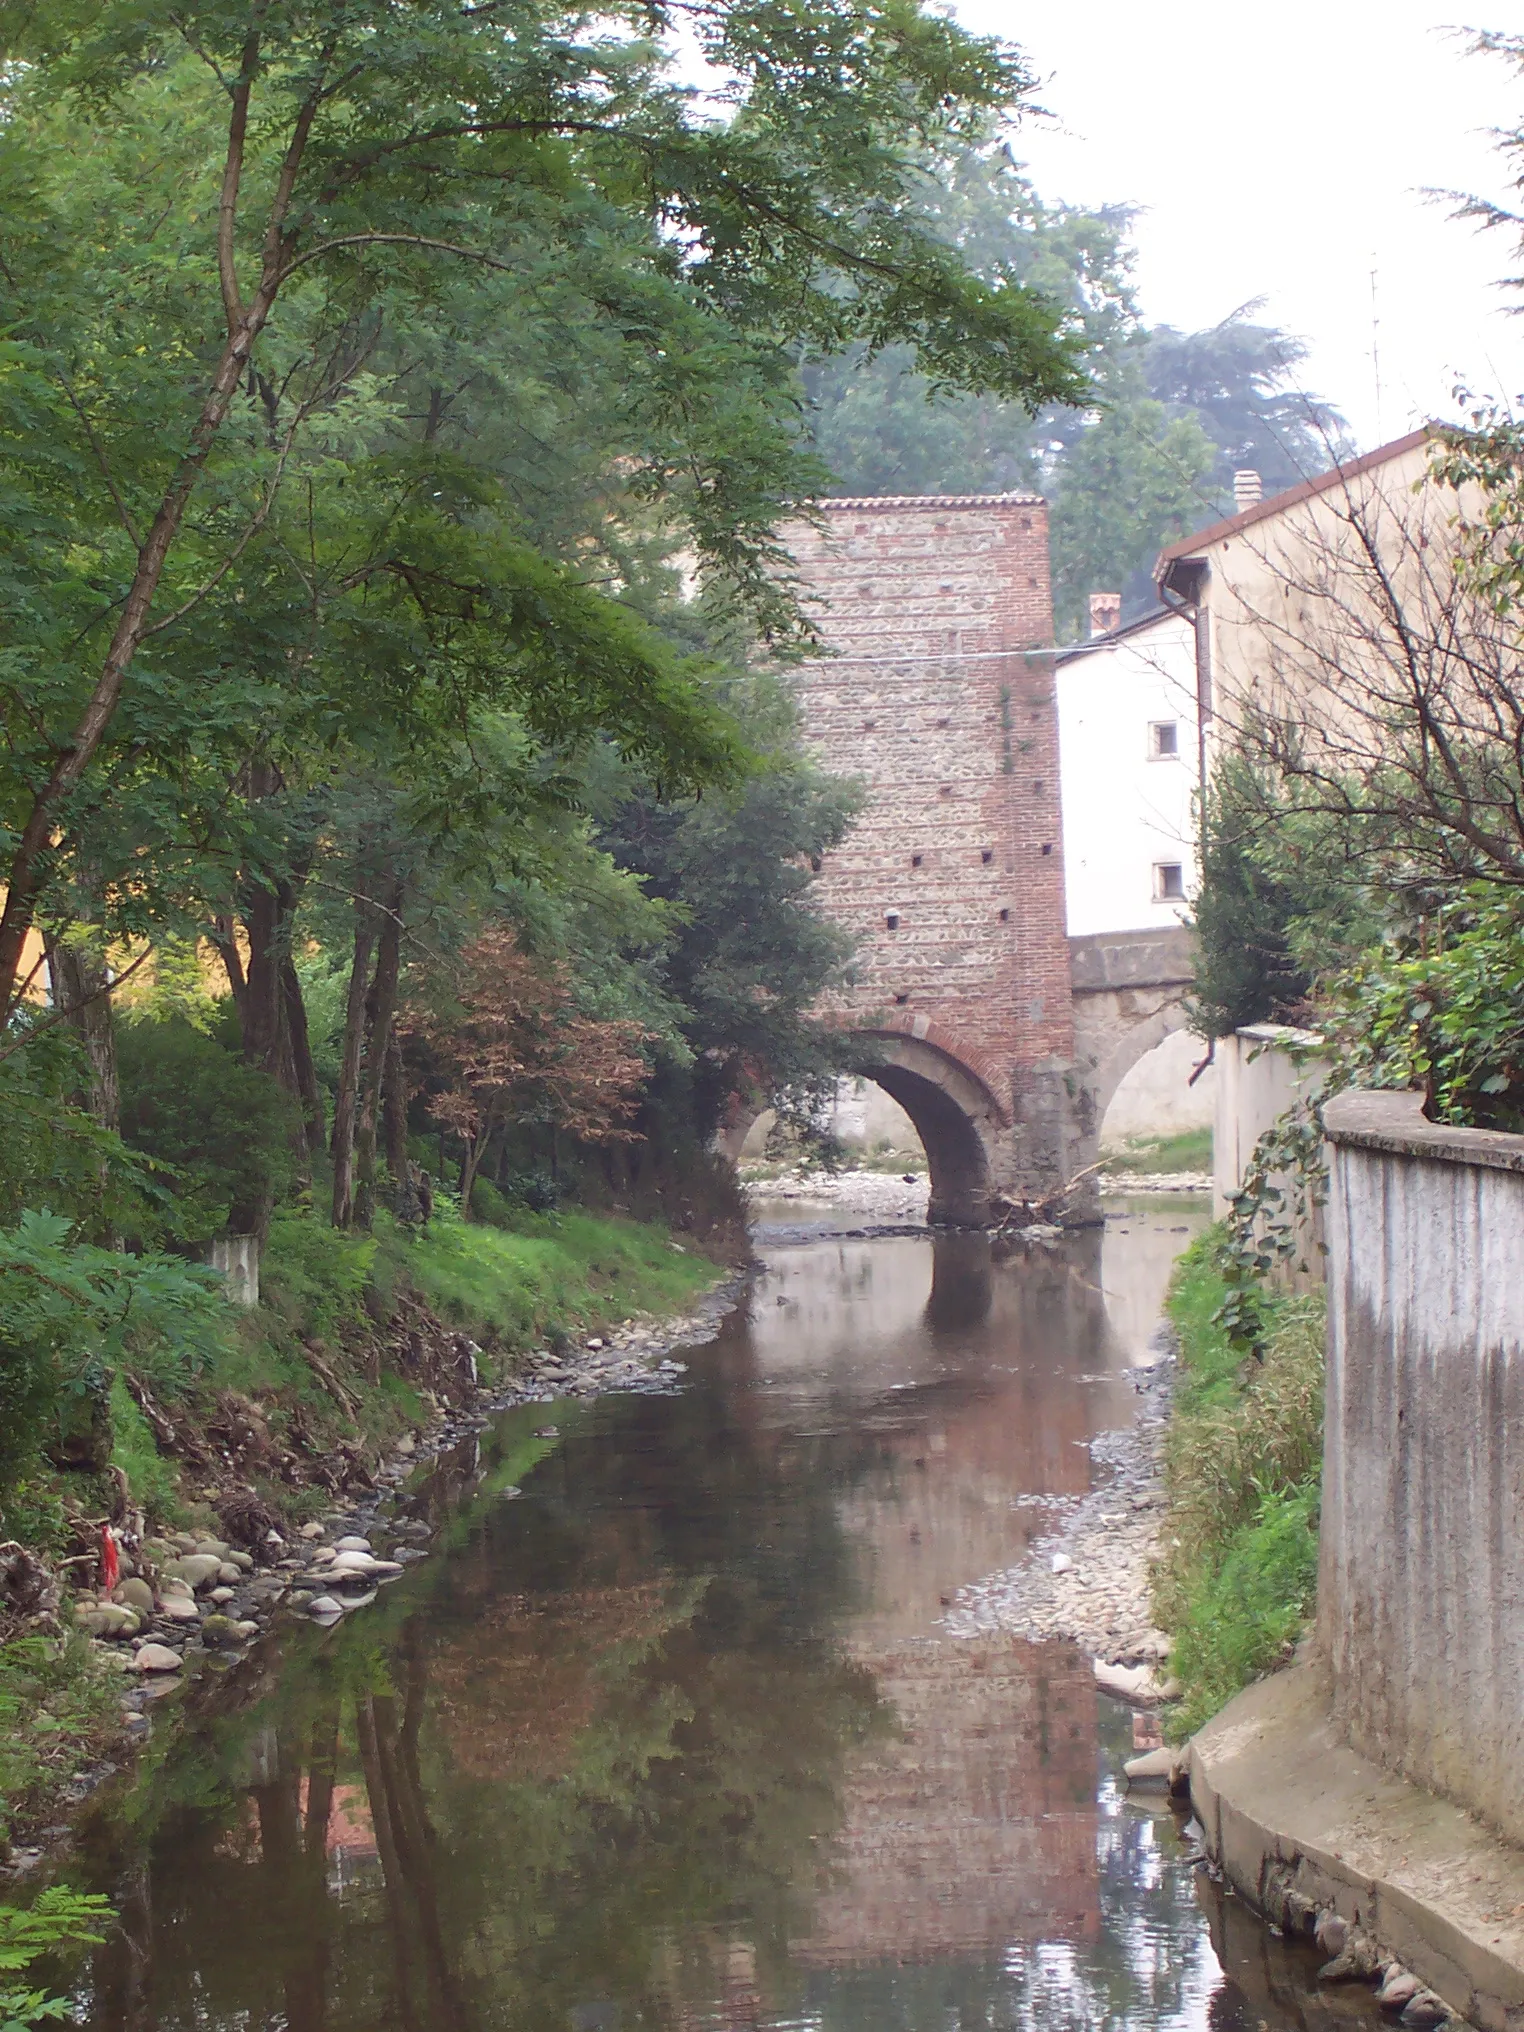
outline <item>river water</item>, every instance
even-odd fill
[[[1087,1660],[1069,1645],[947,1638],[938,1622],[956,1588],[1012,1563],[1092,1481],[1091,1435],[1129,1420],[1170,1260],[1205,1215],[1158,1203],[1111,1212],[1106,1229],[1047,1253],[996,1258],[983,1236],[842,1237],[790,1207],[758,1230],[763,1263],[746,1308],[696,1351],[680,1392],[520,1409],[414,1479],[410,1506],[438,1528],[436,1553],[332,1633],[296,1626],[272,1634],[235,1676],[193,1689],[181,1727],[159,1729],[132,1781],[99,1799],[84,1829],[81,1862],[123,1915],[80,1990],[83,2018],[100,2032],[638,2032],[810,2027],[825,2032],[1067,2032],[1067,2027],[1303,2029],[1374,2019],[1367,2001],[1315,1990],[1312,1953],[1275,1940],[1208,1882],[1171,1812],[1119,1790],[1132,1719],[1097,1693]]]

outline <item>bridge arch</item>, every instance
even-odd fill
[[[925,1149],[930,1179],[928,1221],[934,1224],[986,1227],[992,1218],[993,1176],[996,1139],[1010,1121],[994,1088],[981,1069],[930,1026],[920,1022],[913,1031],[891,1026],[854,1028],[853,1035],[862,1041],[863,1052],[853,1070],[880,1086],[906,1111]]]

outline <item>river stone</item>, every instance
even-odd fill
[[[140,1626],[139,1617],[130,1607],[109,1602],[82,1608],[76,1612],[76,1621],[90,1635],[115,1641],[135,1635]]]
[[[193,1549],[196,1554],[214,1557],[220,1562],[227,1560],[229,1549],[227,1542],[211,1537],[198,1539]]]
[[[1166,1746],[1149,1751],[1126,1760],[1123,1769],[1129,1787],[1168,1788],[1171,1784],[1180,1760],[1180,1751]]]
[[[186,1622],[199,1620],[199,1612],[193,1597],[173,1590],[163,1590],[158,1599],[158,1614],[174,1621]]]
[[[206,1644],[214,1646],[238,1641],[237,1627],[233,1620],[224,1615],[213,1613],[202,1619],[200,1633],[202,1639]]]
[[[1394,1962],[1388,1965],[1382,1985],[1376,1993],[1376,2002],[1385,2009],[1402,2010],[1422,1988],[1418,1977],[1398,1963]]]
[[[169,1563],[163,1570],[164,1579],[183,1579],[191,1588],[198,1589],[215,1580],[218,1576],[222,1561],[220,1557],[209,1554],[193,1553]]]
[[[406,1434],[396,1442],[395,1451],[400,1454],[409,1455],[414,1451],[416,1443],[414,1436],[410,1434]]]
[[[226,1555],[226,1563],[230,1564],[241,1573],[247,1573],[253,1570],[254,1561],[251,1554],[239,1548],[230,1548]]]
[[[218,1567],[217,1578],[219,1583],[225,1585],[236,1585],[242,1577],[240,1569],[225,1558]]]
[[[113,1592],[113,1599],[145,1616],[152,1614],[155,1606],[152,1587],[140,1577],[131,1577],[120,1582]]]
[[[1404,2025],[1419,2027],[1432,2027],[1441,2025],[1451,2018],[1450,2010],[1434,1992],[1420,1989],[1402,2010],[1399,2022]]]
[[[325,1535],[324,1525],[313,1519],[301,1527],[300,1536],[306,1540],[321,1540]]]
[[[209,1599],[215,1604],[221,1606],[234,1598],[236,1590],[231,1586],[221,1585],[210,1591]]]
[[[319,1595],[308,1604],[308,1613],[316,1618],[337,1617],[343,1615],[343,1605],[331,1595]]]
[[[134,1660],[135,1669],[143,1673],[167,1673],[178,1672],[182,1666],[182,1660],[176,1652],[162,1644],[150,1642],[139,1647]]]
[[[356,1535],[347,1535],[335,1541],[335,1552],[340,1553],[370,1553],[371,1547],[368,1538]]]

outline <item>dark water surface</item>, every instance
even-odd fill
[[[1092,1475],[1087,1438],[1132,1416],[1129,1364],[1141,1359],[1169,1261],[1201,1214],[1140,1206],[1056,1255],[995,1261],[984,1238],[811,1239],[796,1208],[789,1241],[763,1227],[764,1264],[747,1310],[695,1355],[681,1393],[518,1410],[414,1483],[413,1509],[440,1526],[440,1551],[338,1629],[276,1632],[231,1683],[192,1690],[186,1725],[151,1746],[130,1790],[102,1803],[86,1831],[85,1861],[124,1916],[91,1972],[83,2016],[102,2032],[290,2028],[290,2032],[635,2032],[635,2028],[821,2027],[821,2032],[972,2032],[972,2028],[1287,2028],[1373,2021],[1367,2003],[1315,1993],[1311,1957],[1271,1938],[1193,1868],[1173,1815],[1123,1800],[1115,1777],[1132,1746],[1129,1716],[1097,1696],[1089,1665],[1071,1646],[939,1637],[944,1597],[1015,1558]]]

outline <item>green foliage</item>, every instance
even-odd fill
[[[362,1319],[367,1294],[374,1286],[378,1246],[372,1236],[334,1229],[299,1209],[279,1210],[272,1219],[261,1265],[261,1301],[304,1334],[330,1340]]]
[[[183,1514],[175,1465],[160,1452],[152,1430],[119,1372],[111,1380],[109,1396],[112,1465],[125,1473],[132,1497],[153,1523],[178,1524]]]
[[[0,1491],[20,1475],[46,1432],[66,1426],[83,1399],[105,1397],[113,1371],[124,1363],[172,1392],[215,1357],[226,1331],[226,1312],[213,1274],[164,1255],[131,1256],[73,1240],[73,1224],[64,1216],[32,1210],[0,1238]]]
[[[62,1886],[45,1887],[29,1908],[0,1907],[0,1977],[26,1970],[40,1958],[62,1948],[101,1943],[105,1937],[103,1929],[114,1915],[109,1899],[99,1894],[77,1892]],[[74,2018],[68,2000],[48,1997],[46,1993],[0,1986],[0,2032],[27,2032],[27,2027]]]
[[[681,1307],[713,1281],[716,1266],[705,1257],[674,1248],[660,1228],[578,1212],[540,1215],[521,1212],[512,1231],[465,1222],[444,1210],[414,1239],[397,1229],[382,1230],[382,1247],[435,1309],[491,1347],[526,1348],[547,1332],[601,1324],[611,1317]]]
[[[646,784],[624,784],[601,834],[618,863],[644,877],[647,893],[671,907],[672,930],[659,973],[686,1048],[681,1064],[668,1057],[656,1080],[657,1100],[678,1100],[699,1143],[707,1142],[733,1094],[766,1100],[795,1089],[822,1090],[845,1064],[843,1040],[814,1016],[820,998],[845,978],[851,943],[814,907],[813,880],[822,856],[842,841],[861,801],[857,785],[824,775],[799,750],[794,709],[787,695],[754,679],[733,694],[737,715],[768,766],[738,790],[679,805],[659,801]]]
[[[1116,1173],[1140,1172],[1153,1174],[1211,1171],[1214,1139],[1210,1126],[1160,1138],[1142,1139],[1130,1143],[1123,1152],[1108,1158],[1108,1169]]]
[[[1340,1085],[1422,1090],[1428,1115],[1435,1120],[1515,1132],[1524,1131],[1524,902],[1516,891],[1477,887],[1438,908],[1413,937],[1394,937],[1362,955],[1326,982],[1320,1016],[1337,1056]]]
[[[1230,1534],[1214,1563],[1203,1563],[1185,1593],[1174,1626],[1175,1646],[1170,1663],[1186,1692],[1170,1716],[1171,1733],[1178,1741],[1189,1737],[1249,1682],[1286,1661],[1303,1633],[1316,1597],[1320,1484],[1317,1477],[1296,1488],[1263,1494],[1257,1516]]]
[[[1164,1534],[1167,1551],[1155,1571],[1155,1611],[1161,1626],[1173,1635],[1172,1668],[1184,1689],[1171,1723],[1178,1736],[1188,1735],[1252,1678],[1283,1659],[1311,1609],[1316,1576],[1318,1491],[1321,1466],[1324,1319],[1322,1294],[1290,1297],[1257,1287],[1260,1357],[1246,1359],[1224,1307],[1232,1288],[1227,1231],[1220,1226],[1196,1238],[1176,1266],[1167,1308],[1178,1333],[1180,1367],[1165,1460],[1170,1508]]]
[[[1305,1010],[1311,982],[1293,951],[1294,926],[1320,901],[1322,890],[1309,880],[1272,787],[1242,758],[1229,752],[1219,759],[1205,798],[1201,836],[1201,885],[1193,910],[1196,951],[1191,1014],[1200,1032],[1215,1039],[1254,1023],[1295,1021]]]
[[[289,1191],[293,1178],[294,1107],[271,1076],[245,1062],[179,1015],[162,1020],[140,1020],[120,1025],[118,1036],[122,1134],[127,1144],[175,1173],[174,1218],[179,1239],[195,1242],[223,1232],[249,1232],[271,1200]]]
[[[99,1659],[82,1637],[71,1634],[65,1642],[39,1635],[25,1635],[0,1644],[0,1840],[8,1840],[18,1825],[28,1823],[36,1807],[80,1771],[118,1721],[121,1689],[120,1674]]]

